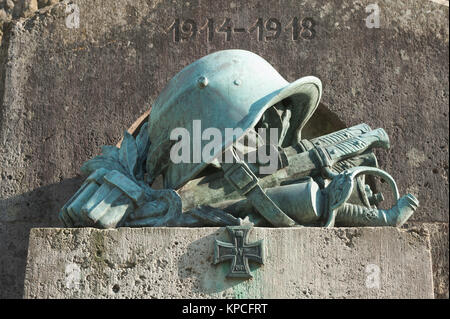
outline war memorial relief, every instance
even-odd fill
[[[296,299],[375,298],[448,298],[448,1],[287,1],[280,3],[256,1],[73,1],[37,2],[37,8],[6,4],[1,47],[0,134],[1,150],[0,249],[0,298],[292,298]]]

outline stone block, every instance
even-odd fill
[[[264,265],[251,264],[253,279],[226,279],[231,262],[213,265],[214,239],[229,241],[225,228],[122,228],[111,230],[100,230],[91,228],[77,229],[37,228],[31,230],[25,281],[25,298],[433,298],[432,270],[429,237],[427,232],[409,231],[389,227],[385,228],[337,228],[333,229],[317,228],[255,228],[250,231],[249,242],[264,239],[265,259]]]

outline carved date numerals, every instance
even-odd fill
[[[309,17],[303,19],[299,21],[298,17],[294,17],[291,24],[292,32],[292,40],[298,40],[299,38],[306,39],[313,39],[315,36],[315,23],[313,19]]]
[[[272,17],[267,19],[259,18],[248,28],[235,26],[231,18],[226,18],[222,21],[218,23],[214,18],[207,18],[206,22],[199,28],[195,20],[191,19],[181,20],[179,17],[174,20],[167,30],[167,33],[172,35],[173,42],[177,42],[191,40],[195,40],[200,33],[206,33],[206,40],[209,42],[213,41],[215,37],[221,35],[225,41],[231,41],[234,36],[241,33],[256,34],[256,41],[270,41],[278,39],[283,32],[289,32],[291,40],[296,41],[301,39],[310,40],[314,38],[316,33],[315,28],[316,24],[313,18],[309,17],[301,19],[297,17],[292,18],[283,30],[282,22],[278,19]]]
[[[168,30],[169,32],[173,32],[173,41],[176,42],[180,42],[181,39],[184,39],[195,38],[198,30],[197,25],[195,21],[191,19],[187,19],[182,22],[184,23],[181,23],[179,18],[178,18],[174,20],[174,21],[171,25]]]
[[[265,24],[262,18],[258,18],[256,22],[249,30],[249,32],[253,32],[253,31],[257,30],[257,40],[259,41],[277,39],[279,36],[281,32],[281,24],[279,20],[275,18],[271,18],[267,20],[266,20]],[[268,35],[264,36],[264,35],[265,30],[269,33]]]

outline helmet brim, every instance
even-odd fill
[[[287,134],[291,136],[291,140],[298,141],[301,137],[301,131],[304,126],[318,107],[322,93],[322,84],[319,78],[312,76],[306,76],[286,85],[286,86],[262,98],[254,103],[249,110],[249,114],[246,118],[247,122],[239,123],[238,126],[244,129],[245,134],[256,125],[260,120],[262,116],[269,108],[282,101],[289,99],[289,103],[293,109],[292,112],[292,117],[290,121],[290,127]],[[230,147],[235,140],[225,142],[224,149]]]
[[[312,76],[306,76],[286,85],[282,89],[277,90],[253,103],[250,108],[249,113],[244,120],[236,125],[244,130],[244,134],[238,137],[232,136],[228,141],[226,137],[221,149],[226,150],[233,145],[234,142],[244,135],[256,125],[260,120],[265,111],[276,104],[289,98],[291,105],[297,109],[292,113],[293,117],[290,122],[291,126],[287,135],[291,135],[297,142],[301,137],[301,130],[310,118],[319,105],[322,93],[322,84],[319,78]],[[175,186],[176,189],[180,188],[190,180],[198,176],[203,169],[218,156],[214,156],[208,161],[196,166],[190,173],[188,177],[183,182]],[[176,169],[176,166],[168,167],[167,176],[171,176],[170,169]]]
[[[297,143],[301,138],[301,131],[318,107],[321,98],[322,90],[322,85],[321,80],[313,76],[308,76],[299,79],[289,84],[278,92],[263,108],[264,111],[258,116],[259,120],[262,115],[267,109],[280,102],[288,100],[285,104],[289,104],[291,108],[291,114],[290,126],[286,135],[288,144]]]

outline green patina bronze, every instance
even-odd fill
[[[264,264],[264,254],[263,239],[254,243],[248,243],[248,235],[251,228],[250,226],[227,226],[227,230],[230,238],[230,243],[225,242],[215,239],[214,258],[214,265],[225,261],[232,260],[229,274],[226,277],[233,278],[250,278],[252,277],[249,266],[249,260],[260,264]]]
[[[315,77],[305,77],[291,83],[287,82],[268,62],[251,52],[240,50],[226,50],[211,54],[189,65],[175,76],[155,101],[148,123],[142,126],[135,138],[126,132],[121,147],[104,146],[100,155],[86,162],[81,170],[90,175],[78,191],[62,208],[60,218],[67,227],[91,227],[110,228],[123,226],[136,227],[181,226],[241,226],[247,223],[257,226],[285,227],[310,226],[402,226],[419,205],[417,199],[411,194],[400,197],[393,177],[378,168],[373,148],[390,148],[389,138],[383,128],[372,130],[368,125],[362,124],[308,140],[302,137],[301,131],[317,107],[322,93],[321,81]],[[176,163],[170,159],[171,149],[176,142],[170,138],[172,130],[182,127],[192,136],[196,134],[193,123],[200,120],[203,128],[215,128],[223,134],[227,129],[241,129],[241,133],[224,140],[210,152],[207,160]],[[258,144],[258,148],[275,148],[278,157],[277,170],[270,173],[260,173],[265,164],[259,156],[255,162],[246,161],[257,149],[249,149],[244,141],[259,128],[276,128],[280,133],[275,143]],[[389,210],[378,209],[377,205],[383,198],[382,194],[374,193],[366,181],[366,174],[381,177],[391,186],[397,203]],[[151,185],[160,174],[164,179],[164,189],[154,189]],[[218,162],[217,157],[223,155],[232,161]],[[201,140],[200,148],[207,146],[207,141]],[[236,231],[231,233],[236,240]],[[189,146],[196,147],[191,140]],[[217,247],[225,247],[223,242]]]

